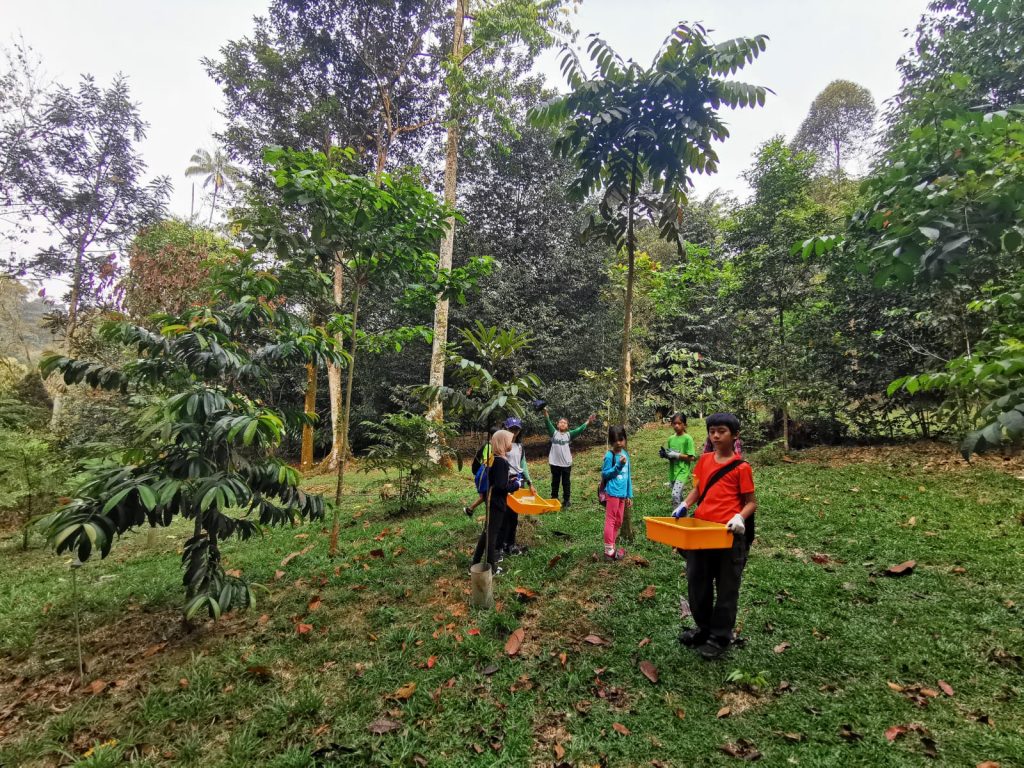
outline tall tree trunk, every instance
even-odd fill
[[[211,204],[211,210],[208,225],[212,227],[212,219],[215,212],[216,207],[216,203],[218,191],[218,186],[215,182],[214,192]]]
[[[337,551],[337,543],[340,527],[340,504],[343,491],[344,477],[348,448],[348,435],[357,342],[357,326],[360,292],[357,284],[352,293],[353,308],[351,329],[350,358],[348,362],[348,373],[344,409],[339,430],[341,434],[341,444],[338,457],[334,515],[330,544],[329,555],[334,556]]]
[[[789,439],[788,386],[788,357],[786,347],[786,343],[784,319],[784,307],[780,301],[779,316],[779,322],[781,357],[782,389],[782,405],[783,449],[784,453],[788,453],[790,444]]]
[[[79,307],[81,300],[81,287],[85,247],[83,234],[79,247],[72,278],[72,282],[68,308],[68,322],[66,327],[64,348],[66,356],[71,357],[73,349],[73,338],[78,326]],[[58,376],[55,385],[50,425],[51,430],[55,430],[61,417],[66,389],[62,379]]]
[[[331,414],[332,436],[332,449],[327,461],[328,468],[337,469],[338,458],[341,454],[341,434],[339,429],[342,404],[342,385],[341,370],[339,366],[328,362],[328,382]],[[337,311],[341,311],[343,296],[344,272],[341,261],[344,255],[337,253],[334,267],[333,284],[333,296]],[[340,348],[343,342],[343,334],[339,332],[335,335],[335,339]]]
[[[316,411],[317,379],[318,372],[316,364],[311,362],[306,365],[307,383],[305,392],[304,411],[307,417],[315,419]],[[312,468],[314,459],[314,429],[312,423],[304,423],[302,430],[302,440],[300,456],[300,466],[303,471],[307,471]]]
[[[619,420],[624,426],[628,421],[631,398],[631,348],[632,310],[634,287],[635,253],[634,218],[634,209],[637,193],[636,177],[638,161],[636,150],[634,149],[631,178],[630,194],[628,202],[626,239],[627,255],[627,281],[624,308],[624,317],[619,390]],[[627,507],[624,512],[620,535],[625,541],[632,541],[634,537],[631,522],[631,510]]]
[[[435,306],[432,351],[428,383],[433,387],[444,386],[445,364],[445,351],[448,335],[449,301],[446,296],[439,296]],[[456,202],[459,125],[455,115],[451,115],[447,127],[447,145],[444,178],[444,203],[454,208]],[[455,0],[452,60],[454,66],[461,66],[464,46],[464,21],[469,0]],[[455,218],[448,219],[448,227],[440,249],[438,267],[439,272],[450,272],[452,266],[455,232]],[[427,418],[436,423],[443,422],[443,406],[439,399],[434,401],[427,412]]]

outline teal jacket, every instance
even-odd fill
[[[631,477],[631,459],[627,451],[623,450],[620,454],[626,457],[625,464],[620,463],[619,456],[608,450],[605,455],[602,470],[602,478],[605,482],[605,492],[610,496],[618,498],[633,498],[633,491]]]

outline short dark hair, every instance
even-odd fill
[[[740,423],[738,418],[732,413],[723,412],[712,414],[706,418],[706,425],[708,429],[714,426],[723,426],[729,429],[734,436],[740,432]]]
[[[687,418],[685,414],[681,413],[675,413],[671,415],[669,420],[670,424],[671,424],[678,420],[684,425],[687,425]]]
[[[608,434],[608,439],[609,443],[614,443],[620,440],[626,440],[627,436],[625,427],[620,425],[613,425],[609,427]]]
[[[503,428],[499,425],[491,425],[488,429],[488,440],[498,431]]]

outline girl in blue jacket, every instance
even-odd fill
[[[625,549],[616,548],[616,542],[623,520],[625,509],[632,507],[632,497],[631,462],[626,447],[626,432],[624,427],[616,425],[609,428],[608,439],[610,449],[606,452],[602,468],[602,480],[606,496],[605,507],[604,546],[606,560],[621,560],[625,555]]]

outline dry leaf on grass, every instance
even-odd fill
[[[167,643],[163,642],[149,646],[142,654],[142,658],[147,658],[152,656],[161,651],[166,647]]]
[[[300,622],[296,624],[296,632],[301,635],[309,634],[313,630],[313,626],[310,624]]]
[[[899,564],[891,566],[884,572],[886,576],[895,577],[899,577],[909,575],[912,573],[916,565],[916,561],[910,560]]]
[[[289,554],[281,561],[280,566],[283,568],[296,557],[307,554],[314,548],[315,544],[312,544],[299,551],[293,552]]]
[[[776,654],[780,654],[784,652],[792,647],[789,642],[783,642],[773,647],[773,652]]]
[[[567,665],[567,653],[563,651],[558,656],[560,663],[563,668]]]
[[[241,577],[242,573],[241,569],[229,569],[225,571],[225,575],[237,578]]]
[[[107,688],[108,684],[106,681],[97,679],[91,682],[87,688],[94,695],[100,694]]]
[[[556,759],[561,760],[565,757],[565,749],[561,745],[556,743],[553,748],[553,751]]]
[[[400,722],[385,718],[380,718],[371,722],[368,726],[368,730],[375,735],[382,735],[396,730],[402,727]]]
[[[309,602],[307,607],[309,612],[314,612],[320,608],[322,601],[319,596],[314,596]]]
[[[649,661],[640,661],[639,668],[642,674],[652,683],[658,683],[659,677],[657,668]]]
[[[524,629],[520,627],[512,632],[507,641],[504,649],[506,654],[510,656],[516,655],[519,651],[525,638],[525,633]]]
[[[803,742],[805,737],[802,733],[796,732],[785,732],[781,734],[783,738],[787,741],[794,743],[799,743]]]
[[[624,725],[618,722],[614,722],[611,727],[618,733],[624,736],[632,735],[630,729]]]
[[[487,666],[481,670],[481,674],[488,676],[492,675],[498,671],[499,667],[495,663]]]
[[[585,642],[592,645],[602,645],[606,644],[606,641],[600,637],[594,634],[589,634],[582,640]]]
[[[720,719],[727,717],[731,714],[731,707],[725,706],[718,710],[716,717]]]
[[[246,667],[246,673],[257,681],[260,682],[267,682],[272,679],[272,672],[269,667],[260,665],[254,665]]]
[[[387,698],[400,701],[406,701],[410,699],[418,686],[415,682],[408,682],[399,688],[392,694],[386,697]]]
[[[525,587],[516,587],[514,591],[521,602],[528,602],[537,598],[539,593]]]
[[[640,601],[644,601],[652,599],[655,597],[656,589],[654,585],[649,585],[639,594],[638,599]]]
[[[280,579],[284,577],[285,573],[285,571],[281,570],[275,570],[274,579],[275,581]]]
[[[852,726],[848,724],[841,725],[839,733],[840,737],[849,742],[853,742],[861,740],[863,738],[862,734],[853,730]]]
[[[984,761],[977,764],[976,768],[1001,768],[1001,763],[994,761]]]
[[[939,688],[948,696],[952,698],[955,694],[954,689],[950,685],[950,684],[943,680],[939,680],[938,683]]]
[[[651,642],[651,638],[649,637],[644,637],[638,644],[638,648],[642,648],[649,644]]]
[[[754,761],[759,760],[762,756],[753,743],[746,739],[741,738],[734,743],[727,743],[720,746],[719,750],[731,757],[737,758],[746,761]]]

